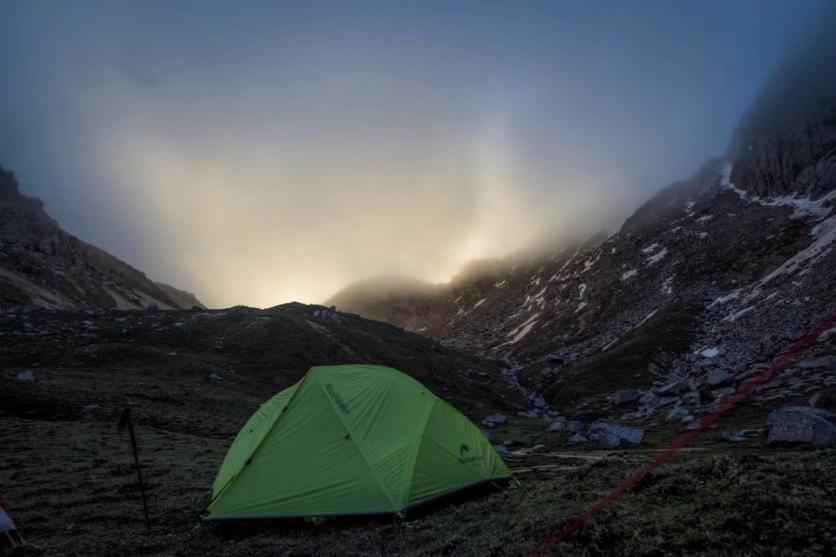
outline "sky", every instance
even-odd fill
[[[557,239],[614,228],[654,192],[693,173],[709,157],[722,155],[738,120],[782,57],[799,42],[825,2],[817,0],[458,2],[93,1],[43,2],[4,0],[0,6],[0,164],[16,173],[24,193],[42,198],[50,214],[70,233],[101,247],[157,279],[191,291],[212,308],[241,304],[266,307],[289,301],[321,302],[350,282],[376,276],[406,276],[434,282],[448,281],[467,260],[511,254],[547,237]]]

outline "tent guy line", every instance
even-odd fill
[[[746,382],[717,410],[703,417],[695,428],[679,436],[650,462],[633,475],[629,477],[613,489],[610,493],[547,540],[532,553],[529,557],[543,557],[553,548],[591,520],[599,513],[636,485],[645,477],[680,452],[687,443],[701,434],[728,412],[748,398],[758,386],[770,380],[773,376],[787,368],[800,354],[812,345],[824,334],[836,325],[836,310],[821,320],[811,331],[783,352],[768,369]]]

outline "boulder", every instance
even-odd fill
[[[636,389],[622,389],[612,394],[609,398],[610,402],[616,405],[619,405],[634,401],[639,399],[641,395],[640,391]]]
[[[569,432],[576,433],[582,431],[584,427],[582,422],[575,420],[573,420],[566,423],[565,430]]]
[[[637,428],[603,422],[597,422],[590,427],[590,433],[597,433],[599,437],[603,434],[607,434],[615,436],[624,441],[635,444],[639,444],[643,439],[645,434],[644,430]]]
[[[576,444],[585,443],[589,441],[589,439],[581,433],[579,432],[574,434],[567,439],[567,442],[571,444]]]
[[[708,373],[706,377],[706,383],[711,386],[716,387],[727,383],[732,380],[733,376],[726,371],[721,369],[716,369]]]
[[[547,431],[552,432],[561,432],[566,430],[567,421],[566,418],[561,417],[556,419],[548,426]]]
[[[596,435],[596,440],[601,448],[615,448],[620,445],[621,439],[616,435],[606,432],[601,432]]]
[[[35,374],[30,370],[24,370],[26,371],[19,372],[16,377],[18,381],[29,382],[34,382],[36,379]]]
[[[500,414],[489,415],[489,416],[483,420],[482,424],[486,427],[491,428],[503,424],[507,422],[507,416]]]
[[[784,407],[772,412],[768,417],[769,429],[768,442],[794,442],[809,443],[817,447],[836,445],[836,415],[818,408],[802,406],[795,407]]]

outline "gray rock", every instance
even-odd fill
[[[715,408],[718,407],[724,403],[728,397],[735,393],[736,389],[732,387],[723,388],[710,391],[713,401],[713,405]]]
[[[724,430],[722,434],[722,439],[732,442],[742,442],[747,440],[740,432],[731,430]]]
[[[566,418],[559,418],[554,421],[548,426],[547,431],[554,432],[561,432],[566,430],[567,421]]]
[[[95,404],[91,404],[83,406],[82,411],[84,413],[94,413],[100,410],[101,409],[101,405],[97,403],[93,403]]]
[[[666,421],[680,421],[684,418],[689,415],[689,411],[684,406],[678,405],[669,411],[666,417]]]
[[[573,420],[566,423],[565,430],[569,432],[576,433],[582,431],[584,427],[582,422],[575,420]]]
[[[678,403],[681,399],[678,397],[660,397],[656,402],[655,407],[660,408],[674,403]]]
[[[499,444],[497,445],[493,445],[494,450],[498,453],[501,458],[506,459],[510,457],[510,451],[503,445]]]
[[[613,404],[619,405],[634,401],[640,398],[641,394],[639,390],[635,389],[623,389],[618,391],[617,391],[610,396],[609,399]]]
[[[640,404],[648,406],[653,405],[656,401],[658,397],[654,393],[650,392],[646,392],[638,399]]]
[[[590,427],[590,432],[600,435],[603,433],[613,435],[624,441],[635,444],[639,444],[643,439],[645,434],[644,430],[637,428],[603,422],[597,422]]]
[[[489,416],[483,420],[482,424],[487,427],[490,428],[506,423],[507,419],[507,416],[500,414],[495,414]]]
[[[828,355],[816,358],[804,360],[796,363],[795,366],[802,369],[813,369],[817,368],[836,369],[836,355]]]
[[[711,386],[719,386],[729,382],[732,378],[732,375],[727,372],[727,371],[719,369],[715,369],[709,373],[706,377],[706,383]]]
[[[547,403],[543,397],[536,397],[533,402],[534,406],[539,409],[543,409],[547,407]]]
[[[567,440],[568,443],[575,444],[585,443],[590,440],[585,436],[582,433],[578,432],[569,437]]]
[[[26,371],[19,372],[16,377],[18,381],[29,382],[34,382],[36,379],[35,374],[30,370],[24,370]]]
[[[531,449],[532,452],[536,452],[541,451],[546,448],[546,445],[542,444],[535,444]]]
[[[596,435],[596,440],[599,446],[603,448],[614,448],[620,445],[621,440],[618,436],[611,433],[605,432],[601,432]]]
[[[223,382],[223,378],[219,375],[215,373],[213,373],[208,376],[208,381],[213,384],[219,384]]]
[[[681,400],[685,403],[692,406],[698,406],[701,402],[701,397],[699,391],[694,391],[684,394]]]
[[[648,411],[638,411],[624,414],[620,417],[620,421],[627,421],[638,420],[646,417],[652,414],[652,410],[648,409],[642,409]]]
[[[818,447],[836,445],[836,415],[821,409],[810,407],[784,407],[770,413],[768,420],[769,428],[768,442],[771,443],[780,441],[810,443]]]
[[[688,388],[687,382],[679,380],[675,380],[656,389],[656,392],[660,394],[673,394],[678,393]]]

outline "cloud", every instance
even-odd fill
[[[289,300],[320,302],[349,282],[377,275],[404,275],[431,281],[445,281],[471,258],[507,255],[543,238],[565,237],[615,225],[655,190],[694,171],[706,157],[721,152],[736,121],[787,44],[801,30],[815,3],[758,7],[722,2],[687,9],[665,3],[638,12],[626,4],[520,7],[479,3],[454,9],[437,6],[273,4],[153,3],[131,6],[86,1],[71,6],[11,2],[1,8],[13,32],[0,37],[0,66],[7,83],[0,91],[0,162],[16,171],[28,192],[42,197],[53,214],[69,231],[116,254],[155,278],[192,290],[213,307],[243,303],[264,307]]]

